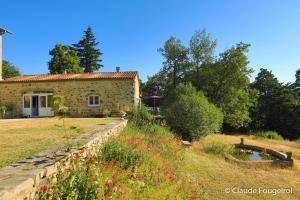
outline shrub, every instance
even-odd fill
[[[2,120],[5,116],[7,109],[7,107],[5,106],[0,106],[0,118],[2,118]]]
[[[221,111],[207,100],[203,93],[199,92],[190,84],[185,85],[181,84],[167,97],[164,103],[163,108],[163,113],[165,117],[167,122],[173,130],[181,134],[182,138],[190,140],[197,139],[202,136],[218,132],[221,128],[223,121],[223,115]]]
[[[153,123],[154,118],[153,118],[152,114],[148,111],[146,107],[142,105],[140,108],[135,106],[133,106],[128,114],[128,118],[130,122],[139,127],[141,127],[145,125]]]
[[[143,156],[139,153],[134,151],[132,147],[130,145],[122,143],[116,139],[112,139],[107,142],[101,147],[99,155],[99,159],[103,161],[109,161],[120,162],[122,168],[126,169],[129,167],[134,165],[137,161],[141,161]]]
[[[299,139],[297,140],[296,141],[296,142],[299,146],[300,149],[300,139]]]
[[[275,131],[259,131],[253,134],[255,135],[255,136],[269,139],[280,140],[284,140],[282,136],[280,135]]]
[[[231,145],[218,141],[211,141],[204,144],[204,150],[208,153],[218,154],[231,153],[233,151],[233,147]]]
[[[104,109],[102,113],[103,117],[106,118],[110,116],[111,115],[111,111],[107,110],[109,109]]]

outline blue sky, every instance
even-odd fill
[[[173,0],[130,0],[124,1],[110,0],[50,0],[46,1],[34,0],[21,1],[13,0],[6,1],[1,0],[1,8],[0,27],[4,27],[14,32],[13,36],[5,35],[3,41],[3,57],[19,67],[23,74],[35,74],[48,73],[49,50],[53,48],[56,43],[69,44],[76,43],[82,36],[84,30],[91,25],[100,44],[99,47],[104,54],[102,58],[105,67],[100,71],[114,71],[116,66],[120,66],[122,70],[138,70],[143,80],[146,80],[147,75],[154,75],[162,66],[162,57],[157,51],[172,34],[183,41],[186,45],[195,30],[205,28],[211,33],[212,37],[218,40],[217,54],[237,43],[243,41],[252,44],[249,54],[250,66],[255,69],[254,77],[261,66],[272,70],[281,82],[293,82],[295,72],[300,66],[300,1],[282,0],[186,0],[179,1]]]

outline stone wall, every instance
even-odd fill
[[[0,82],[0,103],[2,104],[11,103],[15,105],[15,112],[16,116],[21,116],[22,112],[22,98],[23,94],[38,91],[51,91],[55,95],[60,95],[65,96],[66,102],[66,106],[69,107],[69,111],[72,116],[88,116],[88,115],[101,113],[105,108],[109,111],[126,111],[134,104],[138,105],[139,99],[139,89],[138,78],[133,79],[109,79],[87,80],[78,80],[38,82]],[[98,95],[100,98],[100,107],[88,107],[87,98],[90,95]]]
[[[32,200],[36,199],[36,195],[39,190],[40,186],[42,186],[55,183],[55,177],[59,168],[64,170],[70,166],[70,160],[79,154],[94,154],[101,144],[109,137],[117,134],[127,125],[127,120],[115,119],[110,124],[102,125],[97,129],[91,132],[80,136],[62,144],[39,154],[29,157],[22,161],[0,169],[0,200]],[[86,150],[83,153],[82,149]]]

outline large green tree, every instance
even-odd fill
[[[158,49],[158,50],[162,55],[164,58],[162,73],[170,80],[173,87],[174,88],[181,82],[185,81],[185,79],[184,79],[188,72],[188,50],[181,42],[181,41],[172,36],[165,42],[164,47]]]
[[[203,30],[199,30],[194,33],[190,40],[190,46],[191,64],[193,67],[193,73],[192,78],[193,84],[198,90],[200,87],[199,82],[200,75],[200,71],[202,66],[209,63],[212,63],[214,59],[214,52],[218,41],[211,39],[209,32],[208,34],[204,28]]]
[[[9,61],[3,60],[2,73],[3,79],[5,79],[16,76],[20,75],[20,72],[18,68],[16,67],[11,63]]]
[[[204,66],[201,71],[199,80],[200,84],[200,88],[208,98],[212,102],[220,108],[224,114],[224,123],[230,127],[237,128],[246,127],[251,120],[250,117],[249,110],[254,104],[257,95],[255,91],[252,91],[248,88],[250,81],[249,77],[253,70],[247,66],[249,62],[246,53],[248,52],[249,44],[240,43],[220,54],[220,58],[215,62]]]
[[[96,38],[91,27],[89,26],[85,32],[84,30],[84,35],[82,39],[76,44],[73,44],[73,48],[78,52],[78,55],[80,59],[80,65],[84,70],[84,72],[89,73],[93,72],[99,69],[104,66],[100,63],[103,61],[99,58],[102,54],[100,50],[101,49],[97,49],[98,42],[96,42]]]
[[[296,92],[297,90],[300,95],[300,70],[299,68],[296,72],[295,77],[296,79],[294,85],[293,83],[294,90],[295,88]]]
[[[147,81],[146,83],[142,83],[142,93],[143,97],[147,96],[158,95],[165,95],[167,87],[167,83],[168,84],[163,72],[161,71],[152,76],[149,76]]]
[[[261,69],[251,87],[257,89],[260,94],[258,101],[258,106],[252,110],[252,120],[253,118],[252,126],[254,129],[271,130],[279,131],[278,132],[285,137],[293,139],[299,137],[300,137],[300,102],[297,93],[290,88],[286,86],[279,82],[272,72],[265,69]]]
[[[50,74],[60,74],[65,72],[70,73],[81,73],[82,71],[81,67],[80,66],[80,62],[76,51],[71,49],[72,48],[66,45],[56,44],[55,47],[48,53],[52,56],[48,64],[48,68],[50,72]]]

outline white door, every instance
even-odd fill
[[[27,94],[23,95],[23,116],[27,116],[32,117],[32,108],[34,107],[32,98],[33,96],[37,98],[36,102],[37,106],[36,106],[38,111],[37,113],[39,117],[54,116],[54,113],[51,108],[51,102],[53,94],[49,94],[51,93],[47,94]]]

